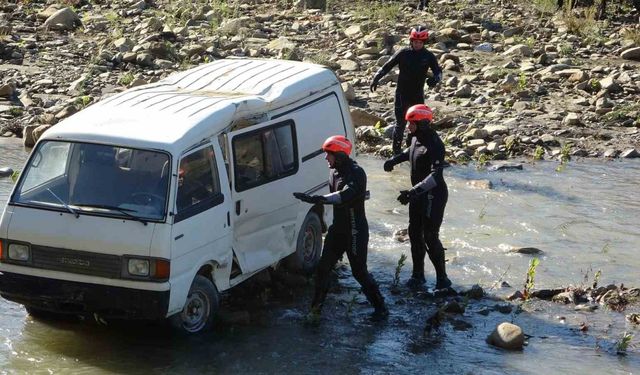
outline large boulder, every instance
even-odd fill
[[[370,113],[364,110],[358,108],[354,108],[350,111],[352,122],[354,127],[367,126],[372,126],[376,125],[379,121],[383,127],[386,123],[384,119],[376,115]]]
[[[58,31],[72,30],[83,24],[80,19],[76,13],[71,9],[66,7],[57,11],[50,16],[44,23],[44,27],[49,30],[60,30]]]
[[[496,328],[487,338],[487,343],[494,346],[509,350],[522,350],[524,343],[524,335],[520,327],[510,323],[504,322],[499,324]]]

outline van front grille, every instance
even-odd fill
[[[32,259],[32,267],[51,270],[111,278],[120,278],[121,275],[122,263],[121,257],[113,255],[98,254],[89,252],[72,250],[41,246],[37,245],[31,245]]]

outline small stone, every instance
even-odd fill
[[[454,314],[463,314],[465,311],[465,307],[460,304],[456,301],[450,301],[443,307],[443,311]]]
[[[14,171],[11,168],[7,167],[0,167],[0,177],[7,177],[12,175]]]
[[[517,248],[510,250],[511,253],[515,253],[527,255],[539,255],[544,253],[543,251],[537,248],[533,247],[523,247],[521,248]]]
[[[552,301],[554,302],[567,304],[576,302],[575,301],[575,293],[572,291],[568,291],[566,292],[560,293],[554,296],[553,295]]]
[[[475,189],[483,189],[488,190],[493,188],[493,183],[489,180],[469,180],[471,181],[467,181],[467,185]]]
[[[344,82],[340,84],[347,100],[348,101],[352,101],[356,99],[356,95],[354,87],[349,83],[348,82]]]
[[[592,312],[596,310],[599,306],[598,305],[580,304],[578,306],[577,304],[574,308],[575,311]]]
[[[581,120],[579,115],[576,113],[570,113],[563,119],[562,123],[566,125],[577,125],[581,124]]]
[[[504,322],[499,324],[493,332],[488,336],[487,341],[488,344],[509,350],[522,350],[524,343],[524,335],[520,327],[510,323]]]

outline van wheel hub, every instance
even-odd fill
[[[195,291],[189,295],[186,305],[182,313],[182,316],[185,328],[189,331],[198,331],[205,325],[209,315],[209,305],[207,297],[205,294],[199,291]]]
[[[312,260],[315,256],[316,248],[316,240],[317,234],[315,230],[312,226],[308,226],[305,231],[304,238],[304,258],[306,262]]]

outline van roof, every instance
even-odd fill
[[[164,149],[175,154],[225,129],[233,120],[267,113],[324,90],[339,82],[332,71],[320,65],[293,61],[258,59],[222,59],[174,74],[158,82],[130,89],[94,104],[66,119],[46,132],[41,139],[60,139],[115,144],[131,147]]]

